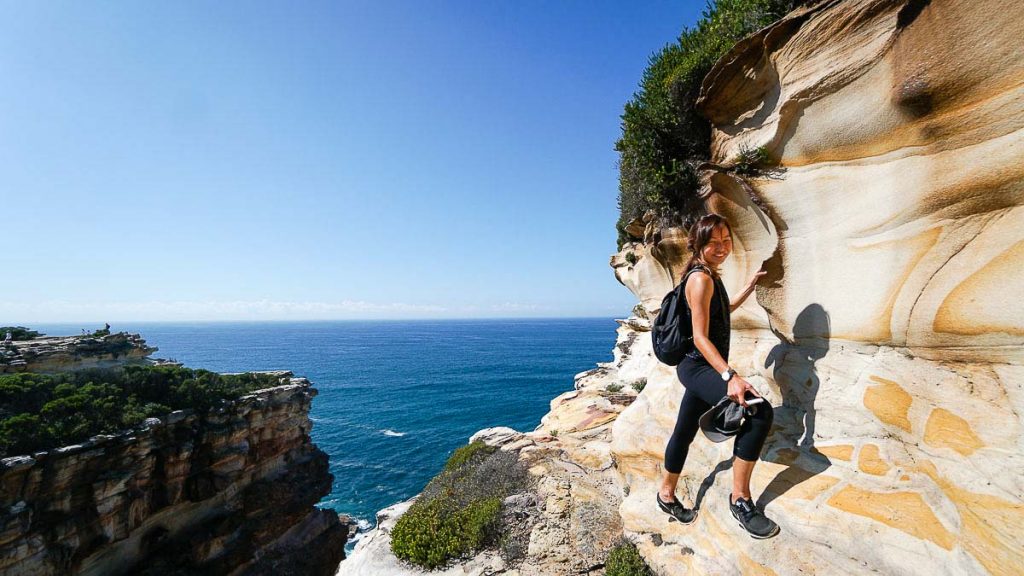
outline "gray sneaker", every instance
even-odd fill
[[[664,512],[682,524],[687,525],[693,523],[697,517],[697,510],[685,508],[675,497],[671,503],[662,502],[659,494],[656,495],[658,507]]]
[[[757,508],[751,500],[742,498],[737,498],[735,502],[730,504],[730,510],[733,516],[746,531],[755,539],[765,539],[776,535],[780,530],[778,525],[764,515],[762,511]]]

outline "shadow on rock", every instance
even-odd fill
[[[715,479],[719,473],[723,472],[732,468],[733,460],[731,457],[729,459],[719,462],[709,475],[702,481],[694,501],[694,508],[699,509],[707,491],[714,483]]]
[[[773,375],[782,395],[782,406],[775,410],[775,424],[768,442],[769,450],[761,459],[788,466],[775,476],[764,490],[757,503],[762,508],[796,486],[830,467],[832,462],[814,446],[816,412],[815,403],[821,384],[814,364],[828,353],[830,338],[830,318],[826,310],[817,303],[808,306],[799,314],[793,328],[793,341],[789,342],[780,335],[780,343],[772,349],[765,361],[765,368],[773,367]]]

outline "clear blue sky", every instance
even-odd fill
[[[623,104],[635,90],[648,56],[697,19],[704,1],[668,2],[511,1],[393,2],[0,2],[0,196],[5,236],[1,253],[0,324],[68,321],[569,316],[624,316],[635,300],[615,279],[607,261],[615,249],[617,174],[614,148]]]

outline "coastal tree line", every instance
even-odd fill
[[[94,435],[115,433],[139,425],[147,418],[160,417],[174,410],[186,409],[205,411],[252,391],[279,385],[279,377],[273,374],[253,373],[224,375],[209,371],[173,366],[129,366],[111,369],[92,369],[54,374],[20,373],[0,375],[0,457],[25,454],[80,442]]]

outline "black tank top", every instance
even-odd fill
[[[728,363],[729,353],[731,325],[729,307],[729,298],[723,282],[718,278],[713,277],[714,292],[710,304],[708,338],[718,351],[724,360]],[[691,351],[685,355],[689,358],[706,363],[708,362],[694,345]],[[689,302],[687,308],[689,312]]]

